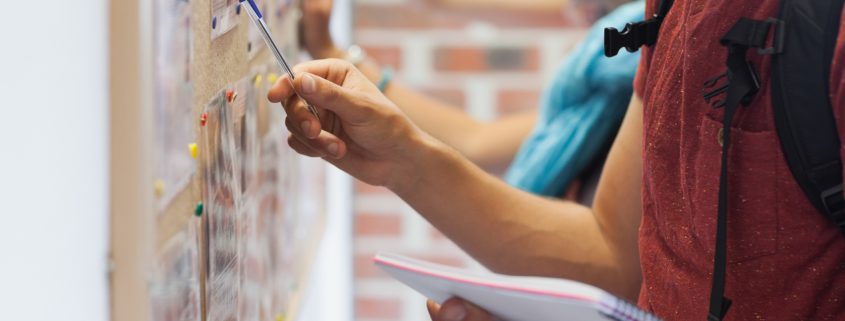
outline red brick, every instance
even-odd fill
[[[387,277],[387,274],[382,271],[381,269],[374,265],[372,259],[375,254],[369,255],[356,255],[354,259],[354,275],[356,279],[365,278],[372,278]]]
[[[355,9],[355,22],[356,28],[383,28],[387,29],[400,28],[408,28],[421,29],[433,27],[444,28],[461,28],[466,23],[461,18],[450,15],[444,15],[433,12],[425,6],[419,5],[404,5],[358,5]]]
[[[359,236],[397,236],[401,235],[402,229],[402,216],[398,215],[386,215],[362,213],[357,213],[355,219],[355,234]]]
[[[358,297],[355,301],[355,307],[357,314],[357,319],[374,319],[395,320],[399,320],[401,316],[401,302],[399,298],[384,299],[366,298]]]
[[[505,47],[486,48],[480,47],[439,47],[434,50],[434,67],[436,71],[455,72],[473,72],[496,71],[534,71],[538,70],[539,64],[539,53],[537,48]]]
[[[499,116],[522,112],[530,110],[535,110],[539,104],[541,93],[539,90],[524,90],[502,89],[497,95],[497,111]]]
[[[379,65],[384,66],[388,66],[397,70],[402,68],[401,61],[402,63],[402,52],[401,48],[394,46],[364,46],[363,48],[367,55],[373,58]]]
[[[483,21],[501,28],[517,27],[528,28],[563,28],[572,27],[574,24],[562,10],[528,11],[516,14],[511,10],[476,8],[442,8],[420,3],[412,3],[396,5],[358,5],[355,10],[356,18],[356,28],[410,28],[414,29],[437,28],[462,28],[468,23],[475,21]]]
[[[461,89],[434,89],[431,88],[427,89],[422,89],[423,93],[432,97],[436,99],[464,110],[466,103],[466,97],[465,92]]]

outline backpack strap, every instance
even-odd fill
[[[764,51],[777,54],[782,32],[778,26],[783,26],[783,22],[773,19],[762,21],[742,18],[720,39],[720,43],[728,49],[728,54],[726,59],[728,84],[726,88],[727,94],[725,101],[714,105],[715,108],[725,108],[722,124],[723,138],[719,184],[716,235],[713,274],[707,321],[721,321],[728,311],[732,301],[724,296],[727,259],[727,227],[728,203],[728,166],[733,116],[740,105],[748,105],[760,88],[760,81],[753,64],[745,57],[749,48],[758,48],[758,52]],[[771,27],[775,25],[772,45],[767,47]],[[704,87],[711,85],[707,81]],[[706,93],[705,100],[710,100]]]
[[[650,46],[654,45],[657,40],[660,28],[664,19],[672,7],[674,0],[662,0],[659,7],[658,12],[654,14],[652,18],[647,20],[633,23],[627,23],[622,32],[620,32],[615,28],[611,27],[605,28],[604,38],[605,42],[605,57],[611,57],[617,55],[620,49],[624,48],[629,52],[637,52],[642,45]]]
[[[829,72],[838,33],[843,0],[812,1],[782,0],[779,19],[756,20],[741,18],[719,42],[728,49],[727,66],[727,97],[724,102],[713,102],[713,106],[726,108],[723,123],[724,142],[722,151],[713,275],[708,316],[709,321],[722,321],[732,302],[724,296],[727,258],[728,172],[728,156],[732,119],[739,104],[748,105],[761,86],[753,65],[746,57],[747,48],[757,48],[757,54],[772,55],[772,80],[773,110],[778,134],[790,168],[797,181],[814,205],[841,228],[845,225],[845,204],[842,193],[842,171],[839,153],[840,143],[829,97]],[[712,87],[714,80],[705,82],[705,87]],[[709,93],[705,93],[705,100],[710,101]]]
[[[810,1],[782,0],[780,18],[787,21],[783,54],[774,56],[772,60],[772,93],[773,113],[780,142],[791,172],[810,201],[819,211],[830,219],[845,233],[845,200],[843,200],[841,146],[829,96],[830,69],[838,34],[844,0]]]

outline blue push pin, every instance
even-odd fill
[[[217,23],[217,18],[215,15],[212,20],[212,28],[215,29],[216,29]]]

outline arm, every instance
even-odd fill
[[[484,265],[497,272],[570,278],[593,284],[629,298],[636,298],[641,280],[637,242],[641,213],[640,187],[641,183],[641,102],[634,98],[606,163],[592,211],[575,203],[540,197],[514,189],[492,176],[485,174],[447,149],[437,146],[421,149],[422,153],[408,170],[415,170],[421,179],[411,182],[396,182],[392,189],[446,235]]]
[[[538,116],[538,111],[534,110],[504,117],[490,122],[483,122],[472,118],[460,108],[436,100],[408,88],[397,82],[393,82],[387,89],[384,94],[400,108],[415,124],[435,138],[452,147],[475,164],[488,171],[498,171],[507,168],[523,142],[527,137],[533,128]]]
[[[289,117],[286,121],[293,134],[289,140],[291,147],[304,155],[319,156],[369,184],[388,186],[433,224],[484,265],[500,273],[562,277],[591,283],[628,298],[636,298],[641,280],[638,257],[637,234],[640,217],[640,154],[641,108],[639,100],[634,99],[609,157],[599,188],[594,211],[574,203],[544,198],[517,190],[481,170],[452,149],[417,128],[387,99],[350,64],[334,60],[310,62],[296,67],[299,72],[308,72],[294,82],[295,90],[314,105],[332,112],[323,117],[324,124],[341,123],[330,131],[320,131],[321,125],[306,111],[301,103],[285,104]],[[286,81],[279,81],[270,92],[271,101],[284,101],[291,98],[294,91]],[[291,125],[309,121],[308,131]]]

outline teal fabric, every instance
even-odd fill
[[[561,196],[566,189],[595,159],[615,136],[623,118],[633,90],[633,81],[639,59],[639,53],[632,53],[622,50],[617,56],[610,58],[604,56],[603,31],[605,27],[615,27],[621,31],[626,23],[644,20],[645,1],[636,1],[619,7],[595,23],[586,37],[559,66],[554,79],[544,92],[540,102],[538,122],[529,137],[521,147],[505,176],[505,181],[516,187],[537,194],[549,196]]]

